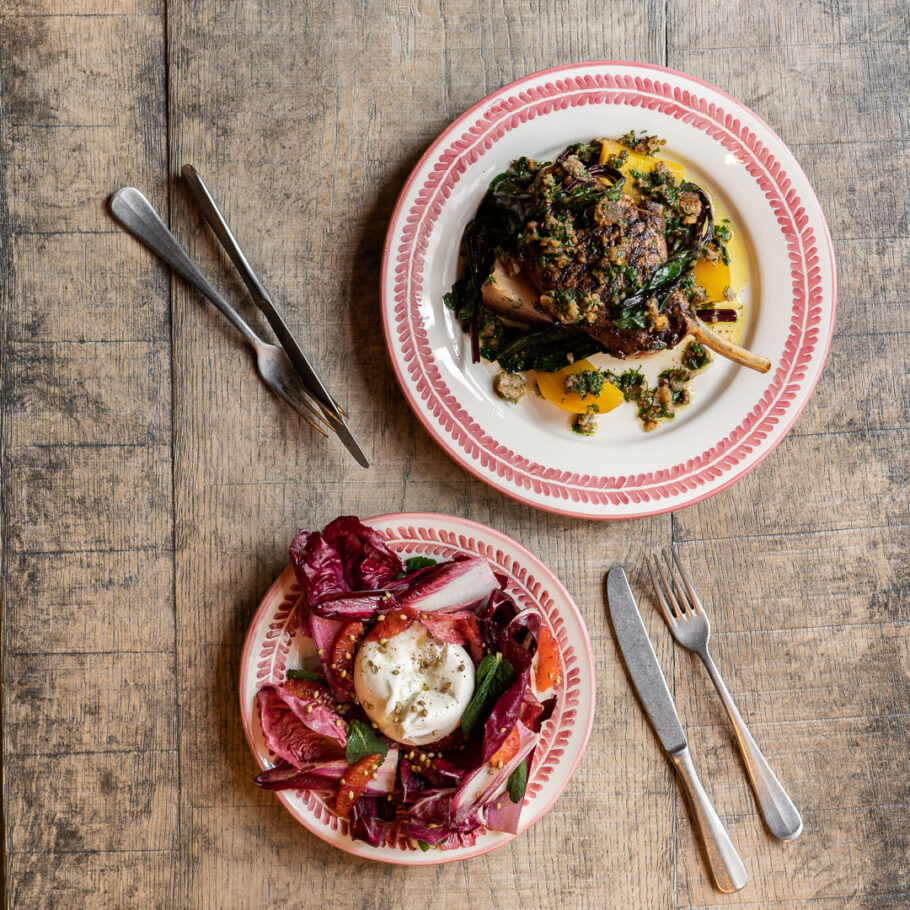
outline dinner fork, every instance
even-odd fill
[[[141,192],[133,187],[123,187],[114,193],[110,201],[111,212],[124,227],[189,283],[202,293],[241,333],[255,352],[258,372],[267,386],[319,432],[329,437],[322,424],[329,425],[322,413],[302,395],[307,393],[285,350],[263,341],[211,285]]]
[[[737,742],[763,817],[770,832],[780,840],[792,840],[802,832],[802,818],[758,747],[724,683],[719,671],[708,650],[710,624],[701,602],[675,549],[672,545],[664,555],[667,569],[666,574],[658,556],[646,561],[652,584],[664,618],[675,640],[685,648],[697,654],[703,661],[719,694],[734,728]]]

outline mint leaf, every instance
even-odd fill
[[[406,575],[411,574],[417,570],[431,566],[436,565],[437,561],[436,559],[424,556],[413,556],[404,560]]]
[[[494,655],[487,655],[481,662],[477,669],[474,694],[462,717],[461,727],[464,735],[468,737],[480,718],[488,715],[497,701],[513,682],[516,677],[514,669],[509,661],[503,658],[501,652]]]
[[[388,745],[377,736],[370,726],[363,722],[355,719],[349,722],[346,728],[347,743],[346,750],[346,758],[349,764],[353,765],[366,756],[377,753],[381,754],[384,760],[388,752]]]
[[[423,841],[418,839],[417,842],[420,848],[423,852],[427,852],[430,848],[429,844]]]
[[[528,777],[527,758],[525,758],[513,771],[509,777],[507,785],[510,799],[513,803],[519,803],[524,797],[527,787]]]
[[[321,674],[313,671],[300,668],[302,669],[289,669],[287,672],[287,679],[309,680],[327,687],[327,682]]]

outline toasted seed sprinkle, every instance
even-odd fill
[[[423,708],[420,713],[422,714],[420,715],[425,717],[428,716],[428,710],[425,708]]]
[[[324,649],[322,648],[317,648],[317,654],[321,656],[324,653]]]
[[[337,668],[336,663],[333,662],[330,666],[331,669],[334,670]]]
[[[371,776],[373,780],[378,779],[378,774],[374,772]]]
[[[399,671],[400,672],[397,668],[392,671],[392,675],[399,675]]]
[[[307,709],[307,713],[312,713],[313,709],[313,707],[312,705],[308,705],[306,711]]]
[[[393,796],[392,794],[388,794],[386,798],[388,802],[393,800]]]
[[[348,798],[349,800],[353,800],[355,795],[353,790],[352,792],[352,790],[348,792]]]
[[[501,801],[497,801],[496,805],[496,809],[499,810],[502,808],[502,804]]]
[[[431,829],[439,827],[439,824],[434,822],[428,822],[427,827]]]
[[[507,728],[505,727],[500,727],[498,731],[501,734],[506,732]]]
[[[386,618],[387,617],[383,614],[379,614],[377,618],[380,622],[384,621]]]
[[[477,790],[475,794],[475,798],[480,798],[483,794],[483,790]]]
[[[465,665],[466,664],[462,663],[458,666],[458,671],[462,673],[465,669]]]
[[[548,677],[550,680],[554,680],[554,675],[552,672],[548,672]]]
[[[371,722],[371,726],[375,729],[378,729],[378,724],[375,722]]]
[[[381,646],[382,645],[386,645],[387,644],[389,639],[380,637],[379,641]]]
[[[357,640],[355,635],[349,635],[349,638],[351,642],[356,642],[356,640]]]
[[[336,726],[343,726],[343,721],[339,718],[335,720]]]
[[[502,769],[504,767],[504,763],[502,759],[499,759],[497,763],[497,767],[498,769]]]
[[[400,615],[400,620],[405,621],[407,620],[407,615],[403,613],[401,614]]]

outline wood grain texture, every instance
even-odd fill
[[[890,910],[910,904],[910,636],[910,425],[908,121],[908,18],[901,0],[785,2],[520,0],[317,0],[115,0],[0,0],[0,408],[4,887],[9,907],[342,908],[683,908],[727,906]],[[819,389],[783,444],[747,478],[707,501],[671,516],[603,525],[536,512],[493,492],[442,454],[409,411],[397,387],[378,328],[381,245],[396,196],[419,155],[448,122],[507,81],[559,62],[612,58],[661,63],[715,83],[763,116],[791,147],[816,189],[834,236],[840,291],[837,328]],[[365,515],[410,509],[450,512],[492,525],[517,538],[557,571],[583,610],[597,658],[598,710],[589,751],[555,810],[507,848],[468,863],[407,871],[347,857],[301,829],[271,794],[255,789],[235,696],[243,637],[257,603],[287,560],[287,541],[298,526],[319,527],[341,512]],[[685,802],[629,687],[604,610],[600,573],[615,560],[627,564],[635,587],[644,592],[643,556],[672,540],[691,566],[714,626],[714,651],[744,716],[805,817],[805,832],[794,844],[777,844],[763,829],[722,710],[699,663],[674,647],[648,595],[642,597],[643,616],[675,693],[699,770],[750,871],[750,884],[735,896],[713,892],[693,837]],[[364,473],[336,443],[320,439],[261,385],[242,340],[206,302],[175,280],[107,216],[104,199],[121,184],[136,184],[165,216],[205,272],[257,329],[265,327],[176,177],[185,161],[198,167],[280,309],[352,417],[374,468]]]

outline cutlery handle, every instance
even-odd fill
[[[687,746],[670,756],[685,790],[693,816],[693,820],[703,845],[708,865],[717,888],[726,893],[738,891],[747,883],[748,875],[740,857],[703,787],[694,766]]]
[[[706,648],[701,656],[719,694],[733,726],[740,751],[761,812],[769,831],[777,838],[784,841],[794,839],[801,833],[803,824],[800,814],[772,770],[752,736],[723,681],[719,671]]]
[[[123,187],[113,194],[110,201],[110,208],[118,222],[190,284],[203,294],[243,335],[255,349],[263,343],[249,326],[212,286],[207,280],[185,250],[167,227],[144,195],[135,187]]]
[[[257,305],[264,314],[301,378],[316,400],[340,419],[341,415],[334,400],[325,388],[312,366],[275,307],[271,298],[248,261],[218,207],[199,174],[192,165],[186,164],[181,171],[183,177],[207,221],[237,269]]]

